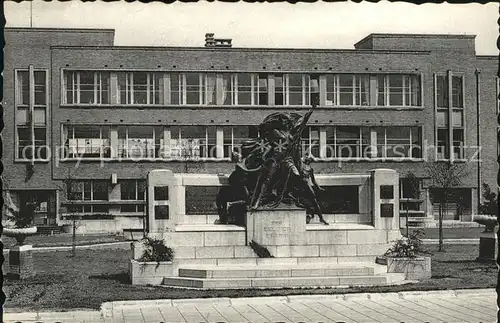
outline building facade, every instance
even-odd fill
[[[38,225],[59,225],[75,213],[82,217],[82,231],[118,231],[142,228],[145,216],[146,180],[148,172],[155,169],[168,169],[176,173],[228,174],[235,168],[230,158],[244,140],[258,135],[257,125],[270,113],[281,111],[306,112],[314,101],[319,102],[301,141],[303,150],[314,157],[314,170],[321,176],[364,173],[374,168],[392,168],[404,177],[410,172],[421,179],[420,196],[413,197],[402,180],[400,196],[420,200],[413,214],[433,216],[437,208],[428,189],[426,165],[431,162],[452,161],[466,165],[467,173],[447,209],[446,219],[469,221],[478,211],[482,182],[496,188],[497,156],[496,122],[499,88],[497,75],[498,63],[496,56],[478,56],[475,52],[475,35],[453,35],[372,34],[355,44],[353,49],[288,49],[232,47],[231,40],[214,38],[208,33],[204,47],[132,47],[114,46],[114,31],[99,29],[65,29],[5,28],[4,96],[4,188],[21,208],[26,201],[35,199],[41,202],[36,221]],[[357,185],[328,186],[322,203],[327,214],[360,214]],[[216,213],[212,202],[218,187],[196,187],[186,189],[186,214]]]

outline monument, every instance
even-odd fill
[[[397,171],[389,169],[374,169],[363,173],[345,174],[316,174],[311,166],[313,159],[308,151],[302,149],[301,141],[302,133],[316,108],[315,104],[304,114],[285,112],[273,113],[266,117],[259,126],[259,138],[245,140],[238,150],[233,151],[232,157],[235,167],[231,174],[174,173],[167,169],[152,170],[148,175],[147,228],[148,236],[162,240],[176,252],[172,262],[162,264],[165,268],[160,270],[156,263],[139,263],[143,247],[141,242],[134,243],[131,276],[133,284],[162,284],[168,286],[199,288],[261,288],[356,285],[383,285],[401,282],[405,275],[387,272],[387,266],[376,264],[375,258],[386,251],[394,239],[401,236],[399,228],[399,176]],[[348,187],[357,206],[348,214],[329,212],[325,215],[318,200],[321,195],[323,204],[329,192],[322,193],[323,188]],[[219,187],[218,193],[213,198],[217,213],[197,214],[188,213],[189,197],[186,190],[195,188]],[[133,270],[139,266],[151,266],[150,271]],[[311,221],[317,215],[320,222]]]
[[[304,209],[307,215],[303,217],[303,221],[308,223],[317,214],[321,223],[328,225],[323,216],[318,200],[318,195],[322,190],[315,179],[313,170],[310,164],[313,159],[308,152],[301,151],[300,141],[304,130],[316,106],[316,103],[305,115],[283,112],[274,113],[265,118],[259,126],[260,137],[248,140],[243,143],[240,151],[233,151],[233,159],[236,163],[235,169],[229,177],[229,186],[221,188],[217,197],[218,212],[222,223],[244,223],[248,225],[248,221],[241,221],[247,216],[252,218],[251,222],[261,216],[256,214],[263,212],[268,213],[272,209],[274,216],[281,217],[275,213],[285,208],[288,213],[293,209]],[[273,217],[269,214],[267,218]],[[248,210],[252,215],[248,215]]]

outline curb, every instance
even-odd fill
[[[446,244],[479,244],[480,239],[478,238],[471,238],[469,239],[443,239],[443,243]],[[439,239],[422,239],[422,243],[425,244],[437,244],[439,243]]]
[[[118,242],[114,242],[97,244],[83,245],[78,245],[74,247],[77,249],[88,249],[113,246],[118,246],[127,244],[128,247],[132,241],[120,241]],[[73,246],[55,246],[51,247],[34,247],[30,250],[33,252],[53,251],[64,250],[71,250]],[[8,252],[11,250],[9,249],[3,249],[3,252]]]
[[[391,299],[395,300],[420,298],[430,296],[441,297],[487,296],[496,295],[495,289],[474,289],[452,290],[415,291],[380,293],[366,293],[336,294],[330,295],[326,294],[308,295],[275,296],[265,297],[226,298],[174,299],[154,300],[122,301],[106,302],[102,304],[100,309],[103,317],[111,317],[114,309],[122,308],[128,306],[141,307],[171,306],[194,305],[224,305],[229,306],[242,304],[275,303],[293,303],[321,301],[336,300],[368,300]]]

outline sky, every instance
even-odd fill
[[[476,53],[480,55],[498,55],[496,44],[498,33],[497,21],[499,14],[498,4],[493,2],[485,5],[477,4],[432,4],[416,5],[405,3],[391,3],[384,0],[378,3],[360,2],[327,3],[323,2],[291,4],[287,3],[240,3],[207,2],[166,4],[162,3],[127,3],[122,1],[107,3],[101,1],[91,2],[72,1],[64,2],[45,2],[41,0],[35,0],[32,4],[32,27],[83,28],[115,28],[115,45],[132,46],[203,46],[205,33],[214,32],[216,38],[233,38],[233,47],[274,47],[352,49],[355,43],[371,33],[419,33],[442,34],[476,34]],[[6,27],[30,27],[30,2],[5,2]]]

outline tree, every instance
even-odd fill
[[[465,165],[451,162],[433,162],[435,163],[430,163],[425,167],[427,175],[430,181],[429,190],[430,188],[431,197],[434,201],[438,202],[440,206],[439,209],[439,251],[444,251],[443,242],[443,217],[446,212],[448,203],[454,195],[454,191],[453,189],[460,186],[462,182],[462,178],[466,175],[467,171]]]
[[[71,257],[74,257],[76,253],[76,230],[78,226],[78,220],[80,220],[80,216],[76,214],[76,208],[68,203],[67,210],[69,214],[68,218],[72,221],[72,250]],[[62,180],[65,186],[66,192],[66,198],[68,202],[76,198],[75,193],[72,188],[74,183],[72,176],[70,171],[68,171],[68,175],[66,179]]]

